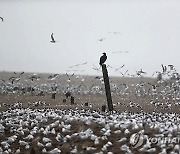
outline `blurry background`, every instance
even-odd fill
[[[99,68],[99,59],[103,52],[107,53],[108,59],[105,63],[109,66],[109,74],[115,76],[119,76],[128,70],[128,74],[136,74],[136,71],[142,69],[147,72],[146,76],[152,76],[153,72],[158,71],[162,71],[161,64],[168,65],[173,64],[178,72],[180,69],[180,29],[180,1],[176,0],[154,0],[150,1],[136,0],[85,0],[50,0],[0,0],[0,16],[4,18],[3,23],[0,19],[0,71],[17,71],[55,73],[73,73],[89,75],[96,75],[102,73],[95,70]],[[57,42],[53,44],[50,37],[51,33],[54,33],[54,37]],[[123,66],[120,70],[115,70]]]

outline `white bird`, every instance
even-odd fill
[[[51,132],[52,134],[56,134],[56,132],[54,128],[51,130]]]
[[[20,140],[19,143],[21,146],[25,146],[29,144],[28,143],[24,141]]]
[[[4,152],[3,151],[3,150],[0,146],[0,153]]]
[[[43,147],[45,146],[41,143],[39,142],[37,143],[38,147]]]
[[[44,147],[42,150],[43,153],[46,153],[47,151]]]
[[[3,133],[5,128],[1,123],[0,126],[0,133]]]
[[[60,154],[61,152],[61,150],[57,148],[55,148],[47,153],[52,154]]]
[[[45,143],[51,142],[51,140],[49,138],[43,137],[42,141]]]
[[[0,143],[2,144],[1,145],[6,149],[7,149],[11,146],[5,141],[4,141]]]
[[[151,153],[156,153],[156,148],[151,148],[146,151],[146,152]]]
[[[77,151],[77,147],[75,145],[74,149],[73,149],[69,152],[75,154],[79,151]]]
[[[124,137],[119,140],[117,141],[119,142],[121,142],[119,143],[127,141],[127,138]]]
[[[25,138],[25,139],[30,140],[31,140],[35,137],[34,136],[30,134],[26,137]]]
[[[174,147],[174,152],[179,153],[180,153],[180,147],[177,143]]]
[[[56,137],[56,139],[58,142],[62,142],[63,140],[63,138],[59,132]]]
[[[15,154],[19,154],[21,152],[20,149],[17,149],[15,153]]]
[[[7,141],[10,145],[11,144],[15,142],[17,138],[17,137],[18,136],[14,135],[10,137],[9,137]]]
[[[51,142],[49,142],[44,145],[47,147],[51,147],[52,146]]]

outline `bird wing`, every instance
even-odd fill
[[[55,77],[59,76],[59,74],[54,74],[54,78]]]
[[[47,77],[49,78],[47,79],[52,79],[52,75],[51,75]]]
[[[3,23],[4,20],[1,16],[0,18],[2,21]]]
[[[66,73],[67,76],[70,81],[70,78],[68,74]]]
[[[24,72],[21,72],[19,75],[19,79],[23,73],[24,75]]]
[[[14,80],[16,78],[14,77],[10,77],[9,80]]]

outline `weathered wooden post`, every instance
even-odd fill
[[[102,64],[103,79],[104,79],[105,88],[107,101],[109,111],[113,111],[113,107],[111,94],[109,81],[108,72],[105,64]]]
[[[51,86],[52,92],[52,99],[55,99],[56,92],[57,88],[57,84],[55,83],[54,82]]]
[[[56,93],[52,93],[52,99],[56,99],[55,98]]]
[[[74,98],[75,97],[71,96],[71,105],[75,104],[74,103]]]

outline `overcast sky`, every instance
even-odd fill
[[[120,71],[124,72],[128,69],[130,74],[135,74],[136,71],[142,69],[148,73],[147,75],[150,76],[156,71],[161,71],[161,64],[167,65],[173,63],[178,71],[180,71],[180,0],[153,0],[149,1],[135,0],[50,0],[0,0],[0,16],[4,18],[4,22],[0,22],[0,71],[14,71],[37,72],[63,73],[77,71],[76,73],[81,73],[90,75],[95,74],[100,75],[101,73],[93,69],[95,66],[99,69],[99,59],[103,52],[106,52],[108,57],[106,64],[114,68],[108,68],[110,75],[122,75],[114,69],[126,64]],[[51,33],[54,33],[54,37],[57,42],[53,44],[50,37]],[[71,67],[78,64],[85,64],[79,66]],[[103,42],[98,40],[103,38]]]

